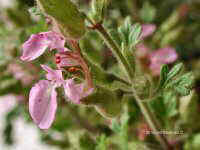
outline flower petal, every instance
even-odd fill
[[[163,48],[159,49],[151,54],[150,56],[149,54],[150,64],[150,68],[154,76],[155,75],[159,75],[160,73],[161,66],[164,64],[169,64],[175,62],[178,57],[178,56],[175,49],[171,47],[165,47],[167,48]]]
[[[81,95],[81,94],[83,90],[82,86],[78,86],[75,84],[73,79],[69,79],[68,81],[67,79],[64,85],[64,87],[65,93],[70,100],[72,100],[72,102],[78,104],[80,103]]]
[[[141,39],[143,39],[151,35],[152,35],[156,28],[157,27],[153,24],[143,24],[142,27],[142,32],[140,36]]]
[[[150,59],[151,62],[154,63],[159,63],[164,64],[173,63],[178,57],[178,56],[175,49],[171,47],[165,47],[167,48],[162,48],[157,50],[151,54]]]
[[[54,70],[49,67],[46,65],[41,65],[42,68],[47,72],[46,77],[48,80],[58,82],[56,83],[61,84],[64,80],[63,81],[62,71],[60,70]]]
[[[78,61],[77,60],[77,59],[70,57],[64,54],[58,53],[56,55],[57,59],[58,57],[60,61],[58,62],[56,62],[58,67],[58,68],[67,67],[76,66],[80,65]]]
[[[64,46],[65,42],[64,36],[63,38],[60,34],[59,34],[55,32],[53,32],[49,31],[51,32],[46,32],[45,35],[47,40],[51,41],[50,45],[49,46],[50,50],[55,49],[56,49],[60,52],[64,52],[65,50]]]
[[[75,83],[73,79],[69,79],[68,81],[67,79],[64,85],[64,87],[65,93],[70,100],[74,103],[76,104],[80,104],[80,101],[82,98],[87,96],[93,92],[93,89],[87,89],[86,90],[85,85],[84,83],[78,84]]]
[[[65,41],[59,34],[49,31],[51,32],[44,32],[36,34],[31,35],[31,37],[24,43],[22,47],[23,51],[23,55],[21,57],[22,60],[25,61],[30,61],[35,59],[43,54],[47,48],[50,48],[50,50],[54,49],[58,49],[58,50],[63,52],[64,50],[64,45]]]
[[[48,47],[48,45],[51,43],[45,38],[44,34],[37,34],[35,35],[31,35],[31,36],[28,41],[25,42],[22,47],[23,51],[23,55],[21,56],[21,60],[26,61],[30,61],[35,59],[43,54]]]
[[[57,107],[57,99],[56,101],[57,94],[55,90],[55,86],[53,87],[49,81],[45,80],[41,80],[31,89],[29,97],[29,111],[32,118],[35,123],[42,129],[47,129],[50,127],[54,120]]]

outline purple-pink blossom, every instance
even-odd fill
[[[41,65],[41,66],[43,69],[44,70],[47,72],[46,77],[48,80],[53,82],[59,86],[64,82],[63,76],[62,75],[62,71],[60,70],[54,70],[49,67],[46,65]]]
[[[154,76],[155,75],[159,75],[160,73],[161,66],[164,64],[169,64],[175,62],[178,57],[178,56],[175,49],[171,47],[164,47],[166,48],[162,48],[157,50],[153,52],[149,55],[150,63],[150,68]]]
[[[49,50],[56,49],[61,52],[63,52],[65,50],[64,46],[65,42],[64,38],[59,34],[51,31],[48,32],[44,32],[36,34],[31,35],[31,37],[24,43],[22,47],[23,51],[23,55],[21,56],[21,60],[26,61],[31,61],[37,58],[42,55],[45,51],[47,49],[51,49]]]
[[[175,49],[171,47],[170,46],[158,49],[154,51],[153,51],[143,43],[140,43],[136,45],[137,50],[136,53],[137,57],[141,59],[147,59],[147,62],[148,60],[150,64],[149,67],[151,71],[154,76],[158,76],[160,73],[161,66],[164,64],[169,64],[175,62],[178,57],[178,56]],[[157,27],[153,24],[143,24],[142,27],[142,32],[140,36],[141,39],[143,40],[149,36],[152,35],[156,28]]]
[[[86,87],[85,86],[86,84],[85,83],[75,84],[75,83],[73,79],[68,79],[70,80],[66,80],[64,86],[65,93],[69,98],[73,99],[73,102],[77,104],[80,104],[80,100],[84,97],[86,97],[92,93],[93,92],[93,88],[89,88],[89,89]]]
[[[51,31],[49,32],[44,32],[32,35],[23,45],[23,54],[20,58],[24,61],[31,61],[37,58],[42,55],[45,51],[47,49],[51,50],[56,49],[57,51],[56,58],[57,70],[52,69],[46,65],[41,65],[42,69],[47,72],[46,76],[46,80],[41,80],[32,87],[29,96],[29,111],[34,122],[42,129],[48,129],[52,124],[55,118],[57,107],[57,95],[56,88],[60,88],[60,87],[64,88],[65,94],[70,101],[75,104],[81,104],[80,100],[93,92],[93,88],[91,82],[92,80],[90,76],[89,69],[79,53],[80,52],[74,52],[64,47],[65,39],[59,34]],[[77,65],[81,66],[85,75],[86,82],[80,83],[75,83],[74,78],[70,79],[64,79],[62,73],[64,67],[77,66]],[[77,43],[73,42],[76,48],[79,48]]]
[[[77,66],[81,64],[77,61],[79,60],[74,58],[75,57],[70,56],[70,57],[65,54],[59,53],[57,53],[56,56],[56,63],[58,68],[66,67]],[[66,50],[65,53],[67,52]]]
[[[87,85],[83,83],[77,84],[75,83],[73,79],[64,80],[62,75],[62,71],[60,70],[54,70],[49,67],[45,65],[41,65],[43,69],[47,72],[46,76],[47,80],[41,80],[36,84],[33,86],[30,92],[29,99],[29,111],[34,122],[42,129],[48,129],[51,125],[52,124],[54,119],[55,119],[55,115],[57,107],[57,95],[56,88],[63,86],[66,95],[70,101],[76,104],[80,104],[80,100],[84,97],[85,97],[92,93],[93,89],[87,89]]]
[[[153,34],[153,33],[156,29],[156,25],[152,24],[143,24],[142,27],[142,31],[140,37],[142,39],[143,39]]]
[[[54,119],[55,119],[55,115],[57,107],[57,94],[55,90],[55,88],[51,83],[46,80],[41,80],[31,89],[29,97],[29,111],[34,122],[42,129],[48,129],[51,125],[52,124]]]
[[[175,49],[171,47],[164,47],[166,48],[161,48],[153,52],[152,52],[150,57],[151,63],[170,63],[174,62],[177,58],[178,57]]]

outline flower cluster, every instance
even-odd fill
[[[151,51],[149,47],[148,47],[143,43],[139,43],[136,47],[138,51],[137,50],[137,54],[138,58],[146,59],[150,62],[149,67],[151,71],[154,76],[158,76],[160,73],[161,66],[164,64],[169,64],[175,62],[178,57],[178,56],[175,49],[174,48],[169,46],[162,48],[156,49],[158,50]],[[145,24],[141,26],[143,27],[142,28],[141,39],[144,39],[149,36],[152,35],[156,28],[156,26],[152,24]]]
[[[37,58],[42,55],[45,51],[47,49],[51,50],[55,49],[59,52],[56,55],[56,61],[58,69],[54,70],[46,65],[41,65],[42,69],[47,72],[46,76],[46,80],[41,80],[33,86],[30,92],[29,97],[29,111],[34,122],[42,129],[48,129],[51,125],[55,117],[57,106],[57,95],[56,88],[61,87],[65,88],[64,89],[65,94],[70,101],[76,104],[81,104],[80,100],[93,92],[92,86],[88,84],[87,80],[89,80],[88,75],[89,73],[86,66],[78,53],[71,51],[64,47],[65,41],[64,37],[63,37],[57,33],[50,31],[32,35],[23,45],[23,54],[20,58],[24,61],[31,61]],[[86,78],[86,82],[80,83],[75,83],[74,78],[64,80],[62,73],[62,68],[70,66],[77,66],[77,64],[81,66],[85,74]]]

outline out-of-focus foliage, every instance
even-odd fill
[[[104,20],[104,25],[109,31],[116,43],[125,50],[133,48],[135,52],[136,50],[134,46],[139,40],[141,28],[138,24],[144,24],[149,23],[157,25],[157,29],[153,35],[147,38],[144,42],[150,49],[155,49],[169,45],[175,48],[179,56],[178,61],[183,61],[174,66],[163,66],[160,75],[160,81],[157,77],[153,77],[147,67],[149,63],[143,60],[139,67],[144,67],[145,73],[144,77],[137,71],[138,77],[135,82],[136,88],[146,100],[162,124],[163,130],[172,132],[174,133],[166,135],[177,149],[192,150],[200,150],[200,118],[198,115],[200,107],[200,4],[199,0],[165,0],[161,1],[151,0],[105,0],[108,10],[104,11],[103,5],[92,9],[98,9],[104,19],[96,17],[94,13],[90,15],[98,22]],[[96,109],[106,118],[104,118],[92,107],[85,106],[81,107],[66,102],[61,90],[59,92],[58,104],[59,108],[56,115],[56,119],[52,127],[46,132],[41,131],[41,141],[47,144],[55,146],[62,150],[108,150],[160,150],[153,135],[145,133],[150,130],[142,116],[139,108],[130,92],[126,82],[117,82],[126,79],[121,66],[116,64],[116,60],[95,31],[85,33],[86,28],[81,23],[81,37],[84,32],[85,34],[81,39],[80,44],[84,57],[88,60],[95,84],[98,84],[104,90],[96,100],[91,102],[91,98],[95,97],[95,93],[84,100],[91,105],[97,104]],[[4,128],[4,141],[8,144],[14,144],[12,132],[15,127],[13,123],[17,117],[23,116],[27,123],[32,123],[27,107],[29,93],[30,89],[37,80],[44,78],[45,72],[40,70],[40,64],[44,63],[54,67],[54,59],[53,55],[54,51],[50,53],[46,53],[32,63],[24,63],[19,58],[22,53],[22,45],[28,38],[31,34],[46,31],[52,27],[47,17],[35,6],[37,4],[32,0],[15,0],[13,7],[0,9],[0,96],[11,94],[18,96],[23,96],[23,100],[17,102],[17,106],[7,113]],[[90,10],[90,0],[74,0],[81,11],[88,12]],[[114,99],[119,99],[117,104],[111,102]],[[154,87],[157,91],[149,91],[150,87]],[[104,111],[101,106],[105,103],[107,104]],[[127,36],[127,30],[132,30],[131,34]],[[80,13],[78,19],[82,20]],[[139,64],[134,61],[130,63]],[[127,56],[130,53],[123,53]],[[173,134],[178,131],[180,134]],[[159,83],[158,87],[154,86]]]

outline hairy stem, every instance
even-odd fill
[[[103,24],[99,24],[96,28],[99,33],[104,40],[107,45],[111,50],[113,54],[114,54],[117,59],[119,63],[121,63],[124,68],[125,71],[127,75],[129,82],[131,83],[134,76],[134,74],[133,69],[129,67],[129,65],[127,61],[122,54],[120,49],[117,45],[112,39],[105,29],[102,25]]]
[[[161,131],[161,128],[159,123],[154,115],[151,111],[147,104],[142,102],[135,89],[133,85],[132,87],[132,91],[136,101],[140,108],[147,122],[151,128],[153,132],[154,132],[157,139],[160,143],[164,150],[170,150],[172,149],[166,138],[163,134],[159,134],[159,131]],[[126,60],[122,54],[120,48],[118,48],[117,44],[113,41],[111,37],[102,25],[103,24],[97,24],[99,25],[95,25],[95,28],[99,33],[107,45],[111,50],[120,63],[122,64],[126,72],[130,83],[133,83],[133,79],[134,75],[132,71],[130,70],[132,70],[128,64]]]
[[[93,83],[90,71],[88,66],[86,62],[82,56],[81,51],[81,50],[77,41],[72,40],[70,41],[73,47],[76,51],[79,57],[80,64],[84,72],[86,81],[87,81],[88,88],[93,88]]]

